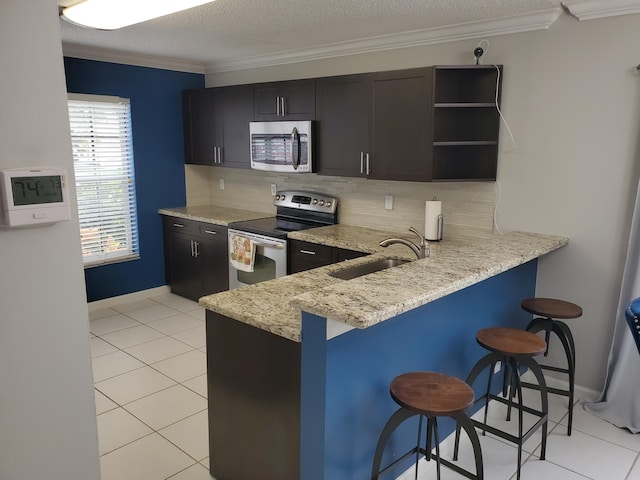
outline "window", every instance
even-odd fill
[[[85,267],[139,258],[138,236],[130,105],[129,100],[117,97],[69,94],[68,102],[73,153],[83,259]]]

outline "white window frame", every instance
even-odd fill
[[[111,96],[75,94],[69,93],[68,99],[72,147],[83,259],[85,268],[131,260],[140,259],[139,249],[138,228],[130,103],[129,99]]]

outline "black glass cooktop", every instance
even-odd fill
[[[288,232],[304,230],[312,228],[316,228],[324,225],[319,223],[275,217],[269,217],[260,219],[235,222],[229,224],[229,228],[251,233],[268,236],[273,238],[286,239]]]

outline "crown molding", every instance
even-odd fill
[[[640,13],[640,0],[566,0],[561,3],[571,14],[580,21],[596,19],[606,17],[630,14]]]
[[[201,62],[192,61],[181,59],[148,55],[101,48],[63,42],[62,47],[64,56],[69,57],[123,64],[191,73],[205,74],[205,64]]]
[[[210,74],[324,59],[334,57],[376,52],[477,38],[485,36],[493,36],[547,29],[554,23],[562,12],[561,6],[531,13],[486,21],[479,21],[434,28],[410,31],[401,33],[376,36],[354,41],[332,43],[309,49],[289,50],[271,54],[216,61],[206,64],[205,73]]]

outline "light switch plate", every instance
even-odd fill
[[[220,179],[219,182],[219,188],[220,190],[224,190],[225,188],[225,184],[224,179]]]
[[[271,184],[271,195],[274,196],[276,195],[277,189],[277,185],[275,184]]]
[[[388,210],[392,210],[393,208],[393,195],[385,195],[385,209]]]

